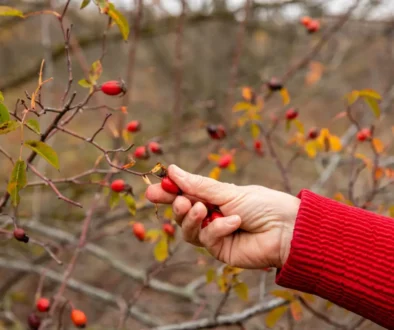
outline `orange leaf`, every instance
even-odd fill
[[[286,88],[282,88],[280,91],[280,92],[282,99],[284,105],[288,105],[290,102],[290,96],[287,89]]]
[[[209,154],[208,156],[208,160],[213,161],[211,162],[215,162],[219,161],[219,160],[221,156],[218,154]]]
[[[121,110],[123,114],[127,114],[127,107],[125,106],[123,106],[119,109]]]
[[[253,96],[253,92],[251,88],[249,87],[243,87],[242,90],[242,96],[245,100],[249,102],[251,101]]]
[[[312,61],[309,65],[309,71],[306,76],[305,79],[305,84],[308,85],[312,85],[318,82],[321,78],[324,70],[324,66],[320,62]]]
[[[132,167],[136,164],[135,160],[132,160],[132,161],[122,166],[122,169],[128,169]]]
[[[383,142],[379,139],[377,138],[373,138],[372,140],[372,144],[374,148],[374,149],[378,154],[383,152],[385,148]]]
[[[294,300],[296,301],[291,302],[290,306],[290,310],[293,318],[295,321],[300,321],[302,317],[303,311],[302,312],[302,307],[299,301],[298,300]]]
[[[214,167],[209,174],[209,177],[214,179],[217,180],[219,179],[221,173],[221,169],[218,167]]]
[[[317,141],[314,141],[313,140],[306,142],[306,143],[304,147],[305,152],[307,153],[308,157],[312,158],[316,158],[315,157],[317,153],[318,145]]]
[[[384,172],[382,168],[377,168],[375,171],[375,178],[378,180],[382,178],[384,174]]]

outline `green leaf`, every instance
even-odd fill
[[[4,97],[2,92],[0,90],[0,102],[3,102],[4,101]]]
[[[134,198],[128,194],[122,194],[122,198],[126,204],[131,215],[135,216],[136,212],[136,203]]]
[[[89,72],[89,79],[92,84],[95,84],[96,82],[100,77],[102,73],[102,65],[99,59],[92,64],[92,65]]]
[[[162,262],[168,258],[168,244],[167,239],[164,235],[163,237],[156,245],[154,249],[154,254],[155,258],[158,262]]]
[[[85,79],[80,79],[82,80],[79,80],[78,84],[83,87],[86,88],[91,88],[92,86],[91,82],[90,82]]]
[[[116,192],[112,192],[110,196],[109,204],[111,209],[112,209],[118,205],[120,200],[120,194]]]
[[[24,143],[25,146],[31,149],[43,158],[51,165],[57,169],[59,169],[59,163],[57,154],[55,150],[51,147],[43,142],[39,141],[29,140]]]
[[[122,35],[124,40],[127,40],[129,35],[129,26],[127,20],[123,15],[122,13],[118,11],[112,3],[109,3],[109,9],[108,14],[114,21],[117,24],[120,31]]]
[[[40,130],[40,126],[38,121],[34,119],[31,119],[26,121],[26,125],[33,131],[39,135],[41,134]]]
[[[5,122],[10,121],[10,117],[9,112],[7,108],[4,104],[0,103],[0,123],[4,123]],[[0,97],[2,96],[1,94]]]
[[[216,270],[212,268],[210,268],[206,273],[206,282],[207,284],[213,282],[215,280],[216,276]]]
[[[365,96],[363,98],[366,103],[371,109],[375,117],[379,118],[381,113],[378,101],[374,98],[369,97]]]
[[[22,12],[19,10],[11,7],[5,6],[0,6],[0,16],[13,16],[24,17],[23,12]]]
[[[288,307],[289,306],[281,306],[277,308],[276,308],[267,314],[265,318],[265,322],[268,328],[273,328],[286,311],[287,311]]]
[[[86,6],[90,4],[91,0],[83,0],[82,5],[81,3],[80,9],[84,9]]]
[[[11,175],[8,185],[7,190],[11,197],[12,203],[15,208],[19,203],[20,201],[19,191],[25,187],[27,183],[26,166],[25,162],[21,160],[18,160],[15,164],[13,169]]]
[[[241,282],[238,282],[233,288],[235,292],[239,298],[245,301],[248,301],[249,294],[248,293],[248,287],[245,283]]]
[[[0,124],[0,135],[5,134],[6,134],[15,130],[20,126],[19,122],[9,120],[9,121],[4,122]]]

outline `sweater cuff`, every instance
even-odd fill
[[[289,256],[282,268],[277,272],[276,283],[281,286],[317,295],[356,313],[365,308],[368,312],[364,316],[376,321],[376,315],[389,318],[394,311],[394,287],[393,283],[394,239],[392,235],[394,231],[394,223],[393,219],[381,216],[368,211],[346,205],[315,194],[307,190],[302,190],[298,196],[301,200],[300,206],[297,216]],[[369,310],[372,303],[376,309]],[[381,318],[380,323],[386,324]]]

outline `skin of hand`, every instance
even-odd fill
[[[230,265],[242,268],[255,269],[270,267],[281,268],[289,255],[294,226],[300,203],[298,198],[288,194],[256,185],[242,186],[220,182],[203,176],[191,174],[174,165],[170,165],[168,169],[168,175],[180,188],[184,193],[180,196],[169,194],[162,189],[160,184],[149,185],[145,195],[151,202],[156,203],[172,204],[173,211],[176,221],[182,229],[183,235],[185,240],[197,246],[203,246],[217,259]],[[218,206],[225,217],[217,219],[201,230],[201,223],[206,216],[208,211],[204,203],[209,203]]]

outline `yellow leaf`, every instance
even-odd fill
[[[329,140],[330,150],[336,152],[337,152],[341,151],[342,147],[341,141],[340,138],[334,135],[330,135]]]
[[[249,294],[248,293],[248,287],[245,283],[241,282],[240,282],[233,286],[234,291],[241,300],[248,301]]]
[[[304,147],[305,151],[310,158],[315,158],[315,157],[317,153],[318,144],[317,141],[310,140],[312,141],[307,141]]]
[[[217,154],[209,154],[208,156],[208,160],[212,161],[213,162],[218,162],[220,159],[221,155]]]
[[[383,152],[385,148],[383,143],[380,139],[376,138],[373,138],[372,140],[372,144],[374,148],[375,151],[379,154]]]
[[[249,120],[248,116],[244,116],[242,117],[237,119],[237,124],[239,127],[243,127],[248,120]]]
[[[217,278],[217,284],[218,286],[220,291],[224,293],[225,292],[228,290],[229,286],[229,284],[227,278],[223,275],[221,275],[221,276]]]
[[[219,167],[214,167],[209,174],[209,177],[214,179],[217,180],[218,180],[220,176],[221,170]]]
[[[161,240],[157,243],[154,249],[154,254],[155,258],[158,262],[162,262],[168,258],[168,244],[167,239],[164,235]]]
[[[254,139],[258,138],[260,134],[260,129],[258,125],[254,123],[252,123],[250,128],[251,130],[251,134],[253,138]]]
[[[346,100],[347,98],[348,105],[351,105],[357,101],[359,97],[360,96],[358,91],[355,90],[350,93],[346,95]]]
[[[312,303],[316,301],[314,300],[316,300],[314,295],[306,293],[302,293],[302,296],[306,301]]]
[[[302,307],[300,303],[300,301],[296,300],[292,302],[291,302],[290,306],[290,310],[293,318],[295,321],[300,321],[302,317],[303,311],[302,312]]]
[[[290,291],[284,290],[274,290],[270,292],[270,294],[280,298],[282,298],[288,301],[292,301],[296,299],[295,298],[294,295],[289,292]]]
[[[168,208],[167,206],[164,212],[164,217],[167,219],[172,219],[173,217],[173,213],[172,206],[168,206]]]
[[[242,96],[246,101],[250,102],[252,100],[253,96],[253,90],[249,87],[243,87],[242,90]]]
[[[293,121],[295,125],[296,125],[297,129],[301,134],[305,134],[304,126],[300,120],[296,119],[294,120]]]
[[[380,94],[374,90],[372,89],[364,89],[359,91],[359,95],[362,96],[376,99],[377,100],[381,100],[382,98]]]
[[[253,108],[253,105],[251,103],[247,102],[237,102],[233,107],[233,112],[245,111],[249,110]]]
[[[224,269],[223,270],[223,274],[226,276],[233,275],[237,275],[244,271],[244,269],[227,265],[226,265]]]
[[[125,142],[129,144],[131,143],[131,136],[127,130],[122,130],[122,137]],[[116,130],[112,130],[113,133],[115,137],[118,137],[118,134]]]
[[[236,163],[231,163],[227,168],[230,172],[235,173],[237,169],[237,168],[235,164]]]
[[[365,102],[371,109],[376,118],[379,118],[380,116],[381,111],[379,105],[378,101],[376,99],[369,97],[364,96],[363,98]]]
[[[390,206],[389,209],[389,216],[393,218],[394,218],[394,205],[392,206]]]
[[[216,270],[212,268],[210,268],[206,273],[206,283],[210,283],[214,281],[216,277]]]
[[[279,307],[274,309],[267,314],[265,318],[265,322],[268,328],[273,328],[286,311],[287,311],[288,307],[289,306],[281,306]]]
[[[282,99],[284,105],[288,105],[290,102],[290,96],[287,89],[286,88],[282,88],[280,91],[280,92]]]
[[[136,164],[135,160],[133,160],[128,163],[122,166],[122,169],[128,169],[132,167]]]
[[[151,185],[152,184],[149,178],[145,175],[143,175],[142,178],[144,182],[148,185]]]
[[[163,167],[161,163],[157,163],[154,168],[153,167],[150,171],[150,173],[155,173],[161,170]]]

